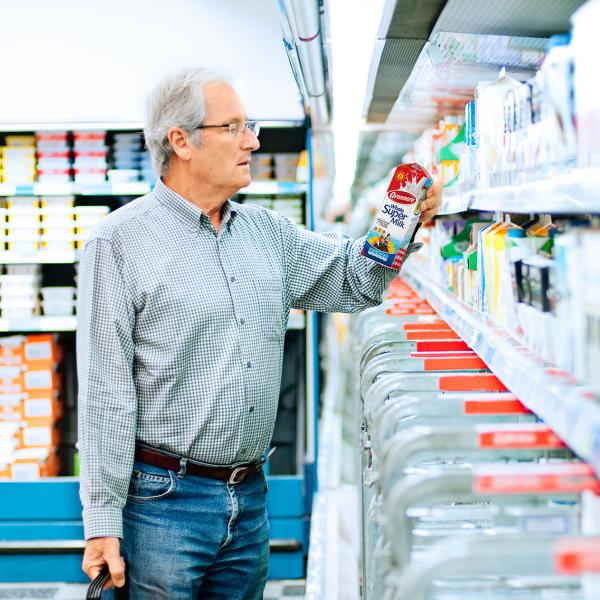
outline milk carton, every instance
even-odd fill
[[[417,163],[397,165],[387,190],[386,197],[376,216],[375,220],[368,233],[362,252],[363,256],[392,269],[399,269],[404,261],[421,213],[420,206],[427,193],[427,188],[431,185],[432,180],[426,170]]]

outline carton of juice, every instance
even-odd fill
[[[420,207],[432,182],[431,177],[423,167],[416,163],[397,165],[387,190],[386,197],[383,202],[368,233],[362,252],[363,256],[389,268],[396,269],[400,268],[406,256],[408,247],[412,240],[421,212]]]

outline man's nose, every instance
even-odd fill
[[[246,150],[255,151],[260,148],[260,143],[257,136],[248,129],[246,129],[243,134],[241,144],[242,149]]]

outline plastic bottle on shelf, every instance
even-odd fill
[[[600,80],[598,73],[597,45],[598,41],[598,24],[600,20],[600,0],[591,0],[579,8],[573,15],[571,19],[573,26],[572,46],[574,66],[574,81],[577,130],[578,161],[581,166],[600,166]]]

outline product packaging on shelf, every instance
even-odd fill
[[[389,268],[399,269],[406,256],[408,247],[411,242],[421,214],[420,206],[425,197],[432,180],[428,172],[417,163],[397,165],[387,190],[385,198],[367,235],[362,254],[366,257]]]
[[[34,334],[23,336],[11,336],[0,338],[0,477],[24,480],[57,475],[61,467],[57,452],[61,439],[59,420],[63,414],[63,404],[60,398],[61,378],[57,368],[63,357],[62,348],[53,334]]]

